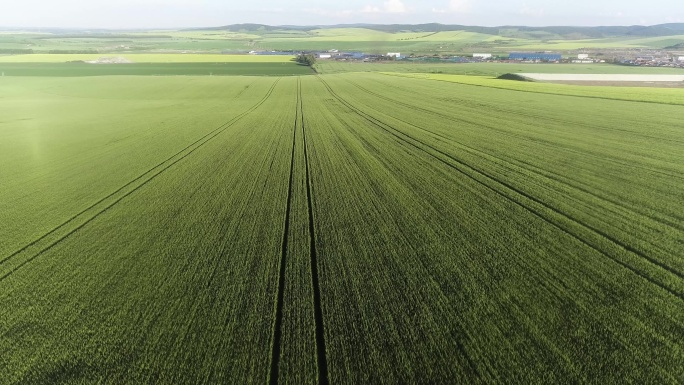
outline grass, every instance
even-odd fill
[[[0,77],[0,179],[0,351],[2,383],[432,383],[677,382],[683,375],[681,330],[684,325],[684,230],[681,203],[684,199],[684,130],[679,105],[565,95],[533,89],[492,88],[493,79],[453,77],[456,82],[368,73],[292,77]]]
[[[255,63],[245,62],[211,63],[154,63],[132,64],[98,64],[76,63],[0,63],[0,71],[5,77],[16,76],[65,77],[100,76],[169,76],[174,75],[181,76],[227,76],[231,75],[252,76],[277,76],[310,75],[314,73],[310,67],[300,65],[294,62],[259,62]]]

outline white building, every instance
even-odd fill
[[[678,59],[678,61],[683,62],[684,62],[684,56],[679,56]]]
[[[492,54],[484,53],[474,53],[473,56],[473,58],[480,59],[488,59],[492,58],[493,55]]]
[[[330,54],[319,54],[319,58],[322,59],[329,59],[333,56]]]
[[[392,57],[399,58],[401,57],[401,53],[395,52],[393,52],[387,53],[386,57]]]
[[[577,59],[581,60],[585,60],[589,58],[589,55],[587,54],[578,54],[577,57]]]

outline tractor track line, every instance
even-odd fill
[[[605,201],[621,209],[643,215],[654,221],[666,226],[674,227],[679,230],[684,230],[684,226],[676,222],[666,218],[654,217],[638,210],[634,211],[620,204],[620,202],[610,198],[597,195],[586,188],[563,180],[562,176],[558,175],[545,175],[551,173],[529,163],[528,162],[516,160],[512,162],[508,162],[504,159],[486,152],[477,149],[462,143],[456,140],[434,132],[402,119],[394,117],[395,119],[424,132],[446,140],[469,151],[476,156],[487,156],[497,160],[503,163],[511,163],[520,169],[532,171],[543,177],[571,187],[591,196]],[[430,113],[429,110],[409,105],[372,92],[350,81],[361,90],[382,99],[411,108]],[[430,145],[407,134],[375,118],[372,118],[389,127],[393,130],[437,151],[443,154],[443,152]],[[582,223],[582,225],[589,228],[616,243],[626,249],[630,249],[630,247],[595,228],[589,225]],[[642,257],[650,260],[648,256],[643,255],[637,250],[630,250]],[[501,133],[506,134],[507,133],[490,126],[484,125],[489,128]],[[454,118],[461,121],[474,124],[476,123],[458,118]],[[434,112],[434,114],[451,119],[446,115]],[[521,163],[532,168],[527,168],[516,163]],[[659,173],[658,171],[640,168],[649,171]],[[446,153],[445,157],[454,158]],[[382,112],[372,107],[369,107],[377,111]],[[498,180],[491,176],[490,179]],[[475,170],[472,166],[467,167]],[[666,176],[671,175],[660,173]]]
[[[409,104],[372,91],[352,81],[348,82],[367,93],[394,104],[398,104],[411,109],[421,111],[448,119],[477,126],[483,126],[504,135],[526,140],[531,139],[525,136],[506,131],[489,124],[484,124],[458,116],[449,115],[439,112]],[[621,161],[616,159],[599,158],[622,166],[634,167],[638,169],[672,178],[680,179],[684,179],[684,177],[678,174],[671,174],[667,172],[639,166]],[[507,113],[520,116],[548,120],[557,123],[582,126],[586,128],[593,128],[591,126],[577,122],[573,122],[557,118],[544,117],[507,110],[503,110]],[[650,139],[661,139],[663,138],[639,135],[631,131],[607,128],[608,127],[598,127],[604,130],[611,131],[625,132],[631,134]],[[549,143],[550,146],[566,151],[581,155],[587,155],[580,153],[576,150],[558,145]],[[454,139],[435,133],[433,134],[448,140]],[[597,157],[595,154],[590,155]]]
[[[300,89],[301,83],[299,78],[297,83],[296,106],[296,110],[293,128],[293,135],[291,155],[291,161],[285,219],[281,253],[279,271],[278,289],[275,318],[273,330],[271,364],[269,378],[270,385],[278,385],[282,338],[282,330],[284,299],[286,272],[286,258],[288,251],[288,242],[292,197],[295,162],[295,153],[297,134],[297,130],[299,126],[301,97]]]
[[[329,385],[329,380],[328,367],[326,355],[324,321],[322,309],[316,244],[315,239],[314,213],[312,201],[312,195],[310,165],[308,151],[308,143],[306,137],[306,130],[304,122],[303,103],[301,103],[301,123],[304,146],[304,151],[306,174],[306,183],[309,226],[310,249],[311,261],[311,271],[314,301],[315,324],[316,328],[315,333],[316,337],[317,355],[318,379],[319,385]],[[299,91],[301,94],[301,87]]]
[[[431,145],[385,123],[354,107],[355,111],[359,111],[364,115],[400,134],[405,136],[437,152],[458,163],[463,165],[487,178],[504,185],[516,192],[571,220],[609,240],[627,250],[639,256],[681,278],[684,278],[684,274],[671,267],[660,262],[646,255],[642,252],[626,244],[614,237],[590,225],[574,219],[572,216],[552,207],[511,185],[485,173],[455,158],[451,155]],[[436,136],[443,138],[452,142],[479,156],[479,154],[485,155],[504,163],[506,160],[448,138],[407,121],[397,118],[396,119],[417,129]],[[581,187],[571,186],[588,194],[607,201],[618,207],[625,209],[624,207],[609,199],[599,197]],[[638,213],[646,216],[655,221],[665,225],[681,229],[681,226],[672,224],[659,218],[655,218],[642,213]],[[547,178],[558,181],[557,178],[547,176]],[[517,166],[523,169],[525,167]]]
[[[630,134],[642,138],[658,140],[663,140],[662,137],[646,135],[636,132],[628,130],[605,126],[594,126],[586,123],[569,121],[564,119],[531,114],[509,109],[502,109],[499,111],[513,115],[537,119],[542,119],[555,122],[592,129],[598,128],[602,130]],[[668,140],[668,142],[684,143],[684,141],[678,140]],[[448,83],[463,85],[469,85],[471,84],[463,83],[450,82]],[[608,100],[612,100],[624,102],[629,100],[615,99],[605,99]],[[465,104],[470,108],[474,106]],[[437,80],[435,79],[422,79],[425,80]],[[421,78],[412,78],[416,80]],[[570,95],[561,95],[564,96],[572,96]],[[488,86],[480,86],[484,88]],[[490,88],[495,88],[497,87],[487,87]],[[499,89],[505,89],[503,88],[496,88]],[[391,76],[390,74],[385,76]],[[359,87],[357,84],[353,84]],[[453,101],[457,103],[457,100]]]
[[[349,108],[358,115],[377,127],[392,135],[402,141],[425,153],[497,194],[521,207],[546,222],[616,263],[631,271],[638,276],[668,292],[679,299],[684,300],[684,294],[668,287],[637,269],[608,254],[579,236],[552,221],[536,210],[513,199],[502,192],[484,183],[453,164],[448,162],[407,139],[408,138],[434,151],[479,175],[485,178],[500,184],[512,191],[573,222],[592,231],[626,250],[643,258],[656,266],[681,278],[684,276],[672,268],[644,255],[639,251],[616,240],[601,231],[573,219],[573,218],[509,184],[478,170],[455,158],[451,155],[389,126],[365,113],[338,96],[324,80],[319,78],[331,94],[341,103]]]
[[[0,281],[2,281],[18,270],[85,226],[125,198],[138,190],[167,170],[190,155],[230,127],[260,107],[271,95],[281,78],[279,78],[271,87],[263,99],[246,111],[238,115],[229,121],[193,143],[158,165],[147,171],[109,195],[95,203],[42,236],[0,261],[0,265],[24,251],[37,244],[41,241],[76,219],[79,216],[90,210],[106,200],[113,197],[127,187],[151,173],[161,165],[168,162],[181,153],[187,150],[187,152],[177,159],[162,168],[131,190],[116,199],[79,225],[54,241],[29,258],[13,268],[7,273],[0,277]],[[189,149],[196,144],[195,148]]]
[[[451,155],[406,133],[387,124],[344,101],[343,103],[367,120],[371,119],[376,126],[379,124],[389,128],[394,131],[431,149],[460,164],[464,165],[468,168],[485,177],[501,184],[559,214],[591,230],[627,250],[639,256],[681,278],[684,278],[684,274],[647,256],[640,251],[630,246],[602,231],[592,226],[576,220],[569,215],[559,210],[549,206],[540,200],[535,198],[519,189],[481,171],[455,158]],[[400,121],[415,128],[425,132],[450,141],[470,151],[489,156],[502,162],[506,160],[463,144],[459,142],[416,125],[401,119],[395,118]],[[645,215],[662,224],[678,228],[680,226],[673,225],[659,218],[655,218]],[[379,95],[365,89],[357,85],[357,87],[364,90],[369,93],[386,100],[396,102],[391,99]],[[582,188],[571,185],[581,191],[586,192],[586,191]],[[611,200],[605,199],[619,207],[622,207]],[[412,107],[405,103],[395,102],[410,107]],[[546,177],[553,180],[558,180],[552,177]],[[429,112],[429,110],[417,108],[424,111]],[[436,113],[435,114],[445,117],[447,116]],[[587,192],[592,196],[596,196],[595,194]]]
[[[240,114],[208,133],[171,156],[138,176],[113,192],[94,203],[71,217],[64,222],[43,235],[4,258],[0,261],[0,265],[34,245],[68,224],[106,200],[114,196],[137,181],[144,178],[147,175],[151,173],[156,169],[162,167],[163,165],[219,131],[224,130],[249,113],[260,106],[270,95],[280,79],[268,90],[265,98],[255,105],[249,108],[247,111]],[[203,145],[203,143],[198,145]]]

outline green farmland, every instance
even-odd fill
[[[114,76],[66,77],[52,70],[44,76],[0,76],[0,384],[245,383],[297,384],[454,383],[676,383],[684,381],[684,107],[680,90],[656,95],[606,88],[599,95],[553,84],[514,85],[510,82],[457,76],[358,73],[293,76],[309,68],[278,62],[299,70],[275,76]]]
[[[297,64],[292,56],[280,55],[194,55],[172,54],[127,54],[119,58],[129,61],[125,63],[102,63],[94,64],[86,61],[106,60],[119,57],[110,55],[56,54],[32,54],[23,55],[0,56],[0,73],[4,76],[78,77],[85,76],[119,76],[123,75],[136,76],[225,76],[229,75],[244,76],[283,76],[315,74],[310,67]]]
[[[128,75],[133,76],[221,76],[233,75],[248,76],[283,76],[315,74],[310,67],[299,65],[295,62],[273,63],[251,63],[247,62],[219,63],[147,63],[113,64],[63,63],[0,63],[0,71],[5,77],[14,76],[67,77]]]
[[[292,62],[293,56],[283,55],[250,55],[204,54],[146,54],[126,53],[119,55],[133,63],[182,63],[186,64],[191,63],[257,63],[261,64],[268,63],[288,63]],[[81,61],[92,61],[104,57],[118,56],[117,55],[97,54],[28,54],[26,55],[14,55],[0,56],[0,63],[63,63]]]
[[[518,50],[543,50],[566,51],[588,49],[605,50],[608,54],[611,49],[664,49],[684,42],[684,35],[681,28],[676,28],[665,34],[661,28],[648,33],[636,30],[630,33],[621,28],[600,32],[574,28],[542,28],[538,30],[512,27],[484,28],[461,26],[451,26],[452,30],[443,30],[447,26],[429,25],[413,25],[397,26],[369,25],[365,27],[316,27],[300,28],[276,27],[261,25],[234,25],[204,30],[114,31],[89,32],[85,31],[75,31],[70,33],[63,31],[42,32],[32,31],[0,31],[0,52],[24,51],[41,54],[82,53],[199,53],[248,52],[252,50],[323,50],[336,49],[381,54],[396,52],[423,54],[443,53],[448,54],[483,52],[505,53]]]

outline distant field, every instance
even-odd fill
[[[623,87],[597,86],[586,87],[588,86],[556,84],[529,82],[460,75],[438,74],[417,74],[395,73],[383,73],[387,75],[440,81],[502,89],[538,93],[608,99],[680,105],[684,105],[684,89],[651,89]]]
[[[684,124],[681,105],[619,100],[620,92],[647,101],[650,96],[623,89],[581,94],[572,87],[440,74],[399,74],[357,73],[295,77],[103,76],[88,78],[0,77],[0,384],[252,384],[426,384],[679,383],[684,376],[684,213]]]
[[[538,64],[518,63],[427,63],[403,61],[399,62],[376,63],[348,62],[328,60],[319,60],[315,66],[318,72],[327,74],[353,72],[397,72],[420,73],[439,73],[478,76],[497,76],[507,73],[522,73],[526,72],[535,73],[618,74],[684,74],[684,69],[674,68],[626,66],[609,64],[548,64],[542,63]]]
[[[130,52],[159,52],[180,51],[210,53],[231,52],[248,52],[252,50],[320,50],[338,49],[379,53],[396,52],[422,54],[466,54],[478,51],[504,54],[514,50],[548,50],[565,51],[583,49],[604,49],[608,52],[614,48],[628,49],[643,48],[660,49],[684,42],[684,36],[644,37],[575,38],[552,33],[530,33],[503,28],[493,34],[464,31],[420,32],[413,31],[385,32],[364,28],[331,28],[310,30],[260,29],[236,31],[216,30],[120,32],[93,34],[86,33],[72,34],[0,33],[0,49],[29,49],[37,53],[45,53],[53,51],[93,51],[105,53]]]
[[[70,77],[95,76],[128,75],[142,76],[177,75],[223,76],[228,75],[259,76],[275,76],[308,75],[315,74],[310,67],[299,65],[293,62],[264,62],[258,63],[243,62],[209,63],[195,62],[197,63],[163,63],[107,64],[67,63],[0,63],[0,71],[5,77],[14,76]]]
[[[398,52],[423,54],[436,52],[451,53],[482,51],[507,53],[513,50],[549,50],[564,51],[582,49],[641,48],[661,48],[684,41],[684,36],[658,37],[650,38],[634,37],[570,40],[552,36],[542,36],[535,38],[531,36],[515,37],[462,31],[426,32],[405,32],[391,33],[361,28],[337,28],[311,31],[285,38],[265,35],[255,41],[260,47],[268,49],[292,49],[292,48],[324,50],[333,48],[351,50],[358,50],[375,53]]]
[[[293,56],[277,55],[223,55],[201,54],[140,54],[119,53],[115,54],[42,54],[14,55],[0,56],[0,63],[62,63],[74,61],[93,61],[103,57],[122,57],[134,63],[287,63],[292,61]]]

